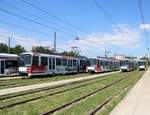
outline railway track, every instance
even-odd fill
[[[0,99],[0,100],[4,100],[9,98],[13,98],[19,96],[21,96],[29,94],[38,92],[43,91],[50,90],[51,89],[55,89],[67,86],[77,84],[84,82],[92,81],[99,80],[95,82],[95,83],[99,81],[100,80],[104,80],[108,78],[109,76],[110,75],[106,76],[102,76],[99,78],[93,78],[80,81],[75,81],[71,83],[64,84],[50,87],[46,87],[33,90],[25,91],[26,92],[21,92],[16,94],[15,92],[15,94],[5,95],[1,96]],[[116,75],[112,76],[115,77],[115,76]]]
[[[59,77],[61,79],[62,78],[66,79],[72,77],[70,78],[75,78],[83,76],[83,77],[88,75],[90,74],[84,73],[80,74],[71,75],[63,76],[58,76],[60,77],[57,76],[53,77],[41,78],[37,79],[35,78],[27,79],[24,81],[23,82],[24,79],[23,78],[18,80],[17,82],[18,79],[14,79],[8,80],[10,79],[6,80],[1,80],[0,83],[0,89],[5,88],[14,87],[23,86],[39,83],[43,83],[49,81],[55,81],[59,80]],[[7,82],[10,81],[10,83]]]
[[[0,106],[0,109],[3,109],[15,106],[16,105],[24,104],[25,103],[34,101],[48,96],[51,96],[65,92],[75,89],[87,86],[92,84],[97,83],[101,81],[106,80],[111,77],[116,78],[114,77],[119,77],[117,76],[103,76],[100,78],[94,79],[90,79],[82,81],[75,82],[70,84],[71,83],[67,84],[64,84],[59,86],[47,88],[35,90],[36,91],[24,92],[20,94],[12,95],[8,96],[0,97],[0,100],[4,100],[6,99],[15,97],[29,94],[42,91],[53,89],[57,89],[58,88],[67,86],[75,84],[75,85],[78,84],[80,85],[74,86],[76,87],[66,88],[66,89],[54,92],[40,96],[35,97],[30,99],[28,99],[14,103],[8,105],[2,106]],[[90,82],[88,83],[80,84],[78,83],[82,83],[84,82]]]
[[[89,115],[94,115],[99,111],[105,106],[113,100],[114,98],[115,97],[120,94],[127,88],[131,85],[133,85],[135,80],[130,81],[132,82],[130,82],[119,90],[119,91],[116,92],[107,99],[105,101],[101,102],[99,106],[89,113]],[[142,77],[138,77],[136,80],[137,81]]]
[[[128,78],[129,77],[125,77],[123,78],[122,78],[114,82],[107,85],[92,92],[87,94],[88,95],[85,95],[74,100],[65,104],[50,110],[44,113],[43,114],[43,115],[47,115],[52,114],[65,108],[72,105],[73,104],[74,104],[81,101],[82,100],[87,98],[99,92],[112,86],[118,83],[119,82],[123,81],[123,80]]]

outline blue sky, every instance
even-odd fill
[[[70,47],[74,46],[78,46],[81,51],[81,54],[87,56],[98,56],[96,55],[103,56],[104,54],[104,48],[110,51],[111,55],[115,54],[136,55],[143,55],[146,53],[146,49],[147,45],[143,31],[140,14],[138,6],[138,0],[97,0],[97,1],[109,15],[115,23],[113,26],[106,17],[97,7],[92,0],[25,0],[65,20],[70,23],[79,27],[83,29],[87,33],[83,33],[82,31],[75,29],[68,25],[56,19],[41,12],[22,2],[22,0],[0,0],[0,8],[14,13],[31,19],[41,23],[48,26],[52,26],[58,28],[58,29],[68,33],[73,34],[73,36],[69,36],[64,34],[53,29],[49,29],[33,23],[19,18],[11,15],[4,12],[0,11],[0,42],[7,43],[7,36],[11,36],[11,45],[13,46],[17,44],[21,44],[28,50],[30,50],[32,46],[40,45],[53,47],[53,35],[54,31],[58,32],[57,33],[57,50],[60,51],[66,50],[70,50]],[[150,0],[141,0],[142,3],[146,26],[143,27],[149,32],[150,30],[150,23],[149,18],[150,20],[149,8]],[[35,31],[39,31],[39,33],[37,32],[28,31],[23,29],[18,28],[5,24],[6,22],[27,28]],[[122,32],[121,34],[115,27],[119,27]],[[74,40],[75,37],[80,37],[80,40]],[[11,7],[11,6],[19,8],[20,10]],[[88,42],[87,41],[94,41],[94,43]],[[86,39],[86,41],[84,40],[81,39]]]

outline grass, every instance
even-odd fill
[[[17,102],[24,100],[33,98],[34,97],[38,97],[39,95],[42,96],[54,93],[55,92],[61,91],[67,89],[73,88],[79,86],[91,83],[96,82],[100,80],[104,80],[106,78],[104,77],[99,77],[101,78],[92,79],[89,81],[83,81],[79,83],[72,84],[68,84],[68,85],[63,87],[53,88],[51,90],[51,87],[49,87],[50,89],[49,90],[45,90],[33,93],[26,94],[21,96],[17,96],[12,98],[10,98],[3,100],[0,101],[1,104],[0,105],[4,105],[2,106],[7,105],[8,105],[12,103]],[[110,77],[112,77],[116,76],[114,75],[112,76]],[[22,93],[17,93],[20,94]],[[9,96],[11,96],[10,94]]]
[[[18,115],[27,114],[35,115],[43,113],[49,110],[64,104],[78,98],[91,92],[96,90],[97,89],[113,82],[114,81],[118,80],[118,78],[123,77],[132,76],[136,76],[140,74],[141,73],[137,71],[133,71],[131,72],[119,73],[112,75],[108,75],[111,76],[118,76],[116,77],[110,77],[107,79],[103,81],[100,81],[96,83],[83,87],[75,89],[59,94],[52,96],[45,97],[41,99],[39,99],[35,101],[24,104],[1,110],[0,109],[0,114]],[[74,114],[83,113],[81,114],[87,113],[92,109],[104,99],[109,96],[115,91],[117,90],[128,81],[130,81],[129,79],[125,82],[124,80],[124,82],[117,85],[115,85],[111,88],[109,88],[106,90],[100,93],[98,93],[83,101],[68,108],[63,111],[62,111],[57,114]],[[16,102],[18,99],[19,101],[21,100],[34,97],[38,95],[42,95],[50,92],[52,91],[46,92],[40,92],[29,95],[22,96],[15,98],[1,101],[0,104],[8,104]]]
[[[76,115],[81,114],[79,115],[84,115],[88,114],[101,103],[106,100],[106,99],[112,95],[113,95],[113,93],[119,90],[129,82],[132,80],[134,80],[139,73],[133,73],[131,74],[130,74],[128,78],[120,82],[115,85],[113,85],[113,86],[106,89],[101,92],[97,93],[97,94],[86,99],[87,100],[81,101],[81,102],[74,105],[62,111],[57,112],[58,115],[60,114],[63,115],[72,115],[70,114]],[[131,76],[133,77],[130,77]]]
[[[135,80],[133,80],[135,81],[131,84],[124,90],[118,95],[114,97],[114,99],[110,101],[110,102],[106,107],[105,105],[105,109],[104,107],[102,111],[97,114],[100,115],[109,115],[109,114],[118,103],[125,97],[128,92],[134,85],[138,80],[139,79]],[[142,76],[144,72],[141,72],[139,75],[140,78]]]
[[[100,76],[102,77],[92,78],[88,80],[84,80],[78,81],[71,83],[66,84],[65,86],[61,87],[53,86],[55,87],[51,86],[53,87],[46,87],[38,89],[31,90],[22,92],[15,93],[13,94],[9,94],[5,96],[1,96],[0,99],[0,100],[3,100],[5,98],[5,100],[7,100],[6,98],[9,98],[8,101],[10,98],[8,97],[12,97],[13,98],[10,99],[14,99],[13,97],[20,97],[18,96],[21,95],[22,97],[25,96],[31,95],[31,96],[36,94],[37,92],[39,96],[41,92],[42,93],[44,94],[48,92],[53,92],[54,89],[55,92],[60,90],[61,88],[61,90],[69,88],[78,86],[91,83],[95,82],[99,80],[106,79],[106,76]],[[110,76],[109,74],[107,77],[113,77],[117,76],[114,74]],[[19,100],[17,99],[15,99],[15,100]],[[1,101],[0,102],[3,103]],[[44,90],[45,89],[47,90]]]
[[[54,81],[63,80],[71,78],[84,77],[88,76],[90,74],[85,73],[81,73],[81,74],[65,75],[65,76],[60,75],[52,76],[47,77],[49,76],[44,77],[46,76],[39,77],[35,77],[28,79],[18,79],[4,80],[0,80],[0,89],[2,89],[12,87],[21,86],[33,84],[48,82]]]

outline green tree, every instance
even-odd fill
[[[17,54],[18,54],[22,53],[26,51],[27,50],[23,49],[25,48],[20,45],[16,45],[15,47],[10,49],[10,53]]]
[[[8,51],[8,46],[6,44],[2,43],[0,43],[0,53],[7,53]]]
[[[77,57],[81,55],[77,54],[73,51],[64,51],[60,53],[61,55],[70,56]]]
[[[49,54],[53,54],[53,51],[45,47],[41,46],[36,46],[38,47],[33,47],[32,50],[32,52],[45,53]]]

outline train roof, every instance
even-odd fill
[[[18,57],[18,55],[16,54],[12,54],[4,53],[0,53],[0,57]]]
[[[35,52],[27,52],[25,53],[20,53],[23,54],[28,54],[36,56],[44,56],[48,57],[49,56],[53,56],[51,57],[55,56],[59,57],[60,56],[48,54]]]
[[[102,57],[98,56],[96,57],[88,57],[88,59],[97,59],[101,60],[114,61],[121,61],[117,59]]]
[[[146,62],[146,60],[138,60],[138,62],[142,61],[140,62]]]
[[[63,58],[72,59],[78,59],[78,58],[70,56],[64,56],[62,55]]]
[[[7,59],[11,59],[11,60],[15,59],[15,60],[19,58],[20,57],[16,54],[12,54],[4,53],[0,53],[0,59],[5,59],[3,60]]]
[[[77,59],[77,58],[69,56],[57,55],[47,54],[34,52],[28,52],[24,53],[20,53],[23,54],[28,54],[36,56],[42,56],[51,57],[62,58],[66,58],[69,59],[67,58],[73,59]]]

